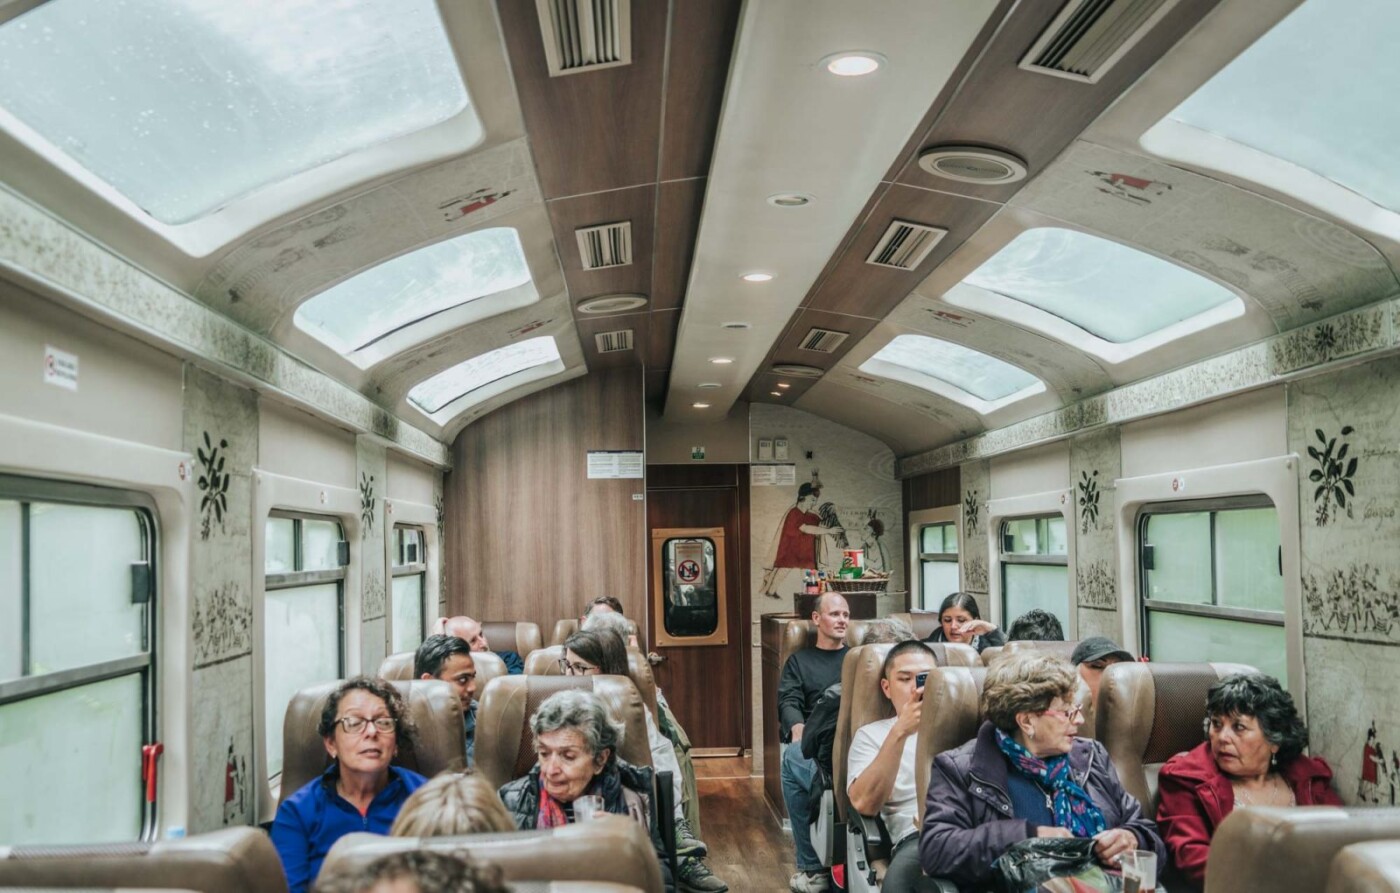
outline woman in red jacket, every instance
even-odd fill
[[[1223,680],[1212,687],[1207,696],[1205,729],[1208,739],[1192,750],[1174,755],[1160,770],[1157,822],[1173,863],[1183,876],[1199,888],[1203,884],[1210,840],[1221,821],[1238,806],[1342,805],[1331,785],[1332,771],[1323,759],[1303,755],[1309,737],[1292,700],[1275,679],[1263,674],[1240,674]]]

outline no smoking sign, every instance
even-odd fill
[[[678,564],[676,573],[679,580],[685,583],[693,583],[699,579],[701,573],[699,564],[694,559],[685,559]]]

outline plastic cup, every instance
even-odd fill
[[[1139,893],[1152,893],[1156,888],[1156,853],[1148,850],[1135,850],[1124,854],[1122,864],[1125,891],[1135,890]]]
[[[577,798],[573,804],[573,812],[576,823],[582,823],[591,821],[596,817],[606,813],[602,796],[598,795],[584,795]]]

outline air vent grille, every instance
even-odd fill
[[[826,353],[832,353],[847,338],[849,333],[813,327],[803,339],[800,345],[800,349]]]
[[[633,350],[634,332],[631,328],[607,332],[599,333],[594,336],[598,352],[602,354]]]
[[[1178,0],[1070,0],[1041,35],[1020,63],[1020,68],[1094,84],[1108,71],[1159,21],[1175,6]]]
[[[552,77],[630,64],[630,0],[536,0],[549,72]]]
[[[912,222],[894,220],[866,261],[870,264],[904,270],[912,270],[919,265],[946,234],[946,230]]]
[[[576,233],[583,269],[591,270],[630,265],[632,261],[632,237],[630,220],[578,229]]]

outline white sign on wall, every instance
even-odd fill
[[[778,464],[760,465],[751,465],[751,486],[792,486],[796,485],[795,464]]]
[[[644,478],[644,453],[640,451],[587,451],[587,479]]]
[[[45,345],[43,376],[43,382],[73,391],[78,390],[79,359],[77,355],[60,350],[50,345]]]

